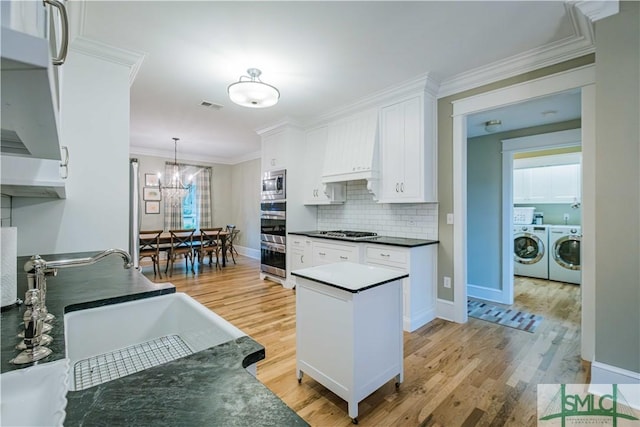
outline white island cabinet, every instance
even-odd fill
[[[302,380],[304,372],[348,402],[348,415],[357,423],[358,403],[393,378],[400,384],[403,378],[402,279],[408,277],[405,272],[349,262],[340,262],[292,271],[297,278],[296,302],[297,372],[298,382]]]

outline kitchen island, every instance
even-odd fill
[[[297,278],[296,305],[296,338],[297,376],[300,383],[304,372],[348,402],[348,415],[357,423],[358,403],[395,376],[397,386],[403,381],[402,285],[401,280],[409,276],[405,273],[383,268],[347,262],[341,262],[292,271]]]
[[[244,368],[265,358],[264,347],[246,335],[182,358],[80,391],[68,391],[64,426],[89,425],[272,425],[308,425]],[[47,278],[47,308],[56,317],[53,321],[51,355],[39,362],[41,364],[65,358],[64,313],[174,293],[176,288],[170,283],[153,283],[135,269],[124,270],[121,258],[109,257],[94,265],[61,270],[57,276]],[[21,329],[24,307],[17,307],[3,312],[0,317],[2,338],[1,365],[2,374],[20,368],[8,362],[19,353],[13,348],[19,341],[16,335]],[[18,297],[25,294],[27,279],[22,267],[29,257],[18,257]],[[95,253],[75,253],[56,255],[42,255],[47,260],[88,257]]]

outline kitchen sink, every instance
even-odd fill
[[[64,317],[66,356],[70,361],[70,390],[81,390],[186,356],[246,335],[228,322],[184,293],[175,293],[67,313]]]

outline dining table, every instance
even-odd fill
[[[225,255],[226,251],[226,241],[227,237],[230,233],[225,230],[219,231],[219,236],[221,243],[222,260],[221,262],[222,267],[226,267],[226,259]],[[167,231],[160,234],[159,239],[159,244],[162,245],[171,244],[171,233]],[[193,242],[201,242],[201,235],[199,230],[196,230],[193,235]]]

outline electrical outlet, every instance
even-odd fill
[[[444,276],[443,280],[443,284],[444,288],[451,288],[451,278],[447,276]]]
[[[453,213],[447,213],[446,218],[446,222],[448,225],[452,225],[454,222],[454,217]]]

